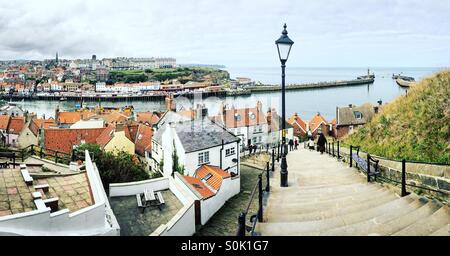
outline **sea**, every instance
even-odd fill
[[[444,69],[436,67],[411,68],[403,67],[382,67],[378,68],[370,68],[370,73],[374,73],[376,77],[374,84],[343,87],[298,90],[286,92],[286,113],[288,117],[296,113],[305,120],[309,120],[319,112],[329,122],[336,116],[336,107],[348,106],[349,104],[358,105],[368,102],[375,104],[379,101],[386,103],[408,92],[405,88],[398,86],[392,78],[392,74],[401,74],[413,77],[417,80],[424,78]],[[255,93],[250,96],[244,96],[221,98],[212,97],[189,99],[176,97],[175,101],[178,109],[185,109],[194,108],[201,103],[208,108],[209,115],[216,115],[223,104],[230,108],[255,107],[258,101],[262,102],[264,110],[274,109],[281,114],[281,92],[272,92],[268,93]],[[286,84],[311,83],[355,79],[359,76],[367,74],[369,68],[300,68],[287,66],[286,71]],[[257,68],[245,67],[230,67],[225,69],[230,72],[232,78],[245,77],[264,84],[281,84],[281,69],[276,67]],[[73,101],[60,102],[56,101],[21,101],[22,107],[30,112],[34,112],[40,117],[54,117],[58,105],[61,111],[72,111],[81,103]],[[150,111],[165,111],[165,102],[145,101],[111,102],[106,101],[101,103],[104,106],[122,107],[132,105],[137,112]],[[85,102],[84,104],[92,107],[100,103]]]

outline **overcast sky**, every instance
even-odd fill
[[[88,58],[95,53],[99,58],[120,56],[141,57],[161,56],[176,57],[179,63],[223,64],[232,67],[267,67],[279,64],[274,42],[280,35],[283,23],[287,22],[289,35],[295,42],[288,65],[302,67],[355,67],[380,66],[435,67],[450,66],[450,0],[396,0],[284,1],[250,0],[246,1],[230,0],[107,0],[84,1],[74,0],[59,1],[47,0],[38,1],[31,0],[0,0],[0,59],[35,59],[52,58],[57,50],[62,58]]]

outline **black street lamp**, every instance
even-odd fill
[[[275,42],[277,46],[279,56],[281,64],[282,72],[282,149],[281,172],[281,187],[288,187],[288,175],[286,155],[288,150],[288,146],[286,142],[286,128],[285,97],[285,71],[286,63],[290,54],[291,48],[294,43],[288,36],[287,27],[284,23],[284,29],[280,38]]]

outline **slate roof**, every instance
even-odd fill
[[[156,130],[153,134],[153,140],[154,140],[160,144],[162,143],[162,136],[167,126],[170,122],[174,122],[187,121],[191,120],[190,118],[183,116],[180,115],[172,111],[169,111],[165,113],[164,114],[154,126],[155,126]]]
[[[373,105],[369,103],[366,103],[360,106],[345,107],[337,108],[337,124],[338,126],[347,125],[359,125],[366,124],[375,114],[375,110]],[[356,118],[355,112],[359,112],[363,114],[361,119]]]
[[[240,139],[226,130],[220,126],[212,122],[209,119],[205,118],[200,120],[175,123],[174,128],[184,148],[186,153],[199,151],[202,150],[218,146],[222,144],[222,140],[226,144],[239,141]]]

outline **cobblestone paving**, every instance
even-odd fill
[[[241,165],[241,192],[237,195],[229,200],[196,234],[196,236],[235,236],[237,231],[238,223],[238,217],[240,213],[245,210],[249,202],[252,190],[257,182],[258,176],[261,172],[261,170]],[[253,200],[248,215],[247,222],[248,226],[250,222],[248,220],[251,215],[256,214],[258,195],[256,194]],[[263,176],[263,189],[265,188],[266,182]],[[266,164],[257,164],[260,166],[264,166]],[[252,165],[253,164],[258,162],[251,161]]]
[[[90,194],[88,181],[85,173],[70,176],[60,177],[54,177],[34,180],[33,185],[27,186],[24,181],[19,169],[2,169],[0,172],[0,216],[4,216],[19,213],[32,211],[36,209],[32,196],[32,193],[36,191],[33,187],[34,185],[43,184],[48,184],[50,187],[49,192],[45,193],[41,190],[40,191],[44,199],[59,197],[59,209],[68,209],[73,212],[89,206],[93,204]]]
[[[162,224],[169,222],[183,206],[173,193],[168,190],[166,191],[161,191],[165,202],[165,206],[163,206],[161,212],[157,206],[146,208],[144,214],[137,206],[136,196],[118,197],[114,197],[110,198],[110,203],[114,213],[119,223],[121,230],[120,229],[121,236],[148,236],[158,228]]]

